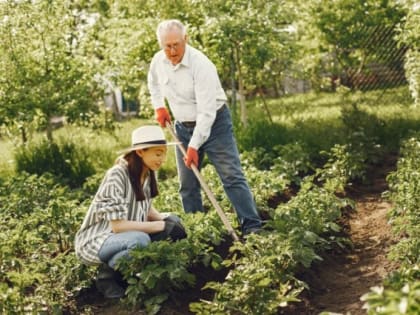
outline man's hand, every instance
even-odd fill
[[[188,147],[186,157],[184,157],[184,161],[185,165],[189,168],[191,168],[191,164],[194,164],[197,168],[198,166],[199,159],[198,155],[198,151],[195,149],[191,147]]]
[[[170,124],[171,122],[170,114],[165,107],[160,107],[162,108],[157,108],[155,111],[155,115],[156,119],[160,125],[162,127],[166,127],[166,122],[167,120]]]

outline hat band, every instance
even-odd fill
[[[133,144],[133,146],[141,145],[146,144],[160,144],[164,145],[166,144],[166,140],[152,140],[154,141],[140,142]]]

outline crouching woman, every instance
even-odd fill
[[[170,239],[174,241],[187,237],[179,217],[173,214],[165,216],[152,206],[152,199],[158,195],[158,190],[155,172],[160,168],[166,157],[167,146],[177,143],[167,143],[162,129],[157,126],[143,126],[132,131],[132,146],[125,150],[114,166],[108,170],[90,206],[80,229],[77,233],[75,239],[75,249],[77,257],[84,263],[88,265],[99,265],[99,270],[96,281],[97,288],[106,298],[118,298],[123,296],[125,292],[124,284],[120,273],[115,270],[116,262],[123,257],[128,257],[132,249],[145,247],[152,241]]]

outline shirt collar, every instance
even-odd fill
[[[190,60],[191,48],[187,43],[186,45],[184,55],[180,63],[173,67],[176,69],[177,69],[181,66],[189,67],[190,65]],[[167,64],[172,66],[172,65],[168,59],[168,57],[167,59],[164,53],[164,62]]]
[[[184,66],[189,67],[190,63],[190,52],[191,54],[190,50],[191,50],[189,45],[187,43],[186,45],[184,55],[180,63],[180,64]]]

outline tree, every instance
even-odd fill
[[[199,1],[206,15],[205,24],[201,26],[201,36],[203,43],[203,48],[218,66],[224,82],[230,82],[233,100],[235,100],[235,90],[239,89],[240,101],[241,122],[246,124],[247,118],[245,103],[245,98],[249,93],[275,87],[289,65],[288,61],[292,60],[297,45],[293,33],[289,31],[296,13],[292,1],[247,1]]]
[[[325,52],[324,57],[324,64],[327,65],[325,70],[338,77],[345,73],[343,79],[348,81],[349,86],[354,86],[354,77],[366,70],[366,66],[371,62],[379,63],[391,69],[401,68],[405,48],[399,48],[394,36],[396,32],[396,27],[403,19],[405,12],[396,2],[387,0],[332,0],[324,1],[318,0],[313,2],[308,25],[315,28],[319,31],[311,33],[319,36],[321,52]]]
[[[139,99],[148,104],[147,75],[149,64],[155,52],[160,49],[156,38],[155,31],[159,22],[164,19],[177,18],[188,24],[195,24],[197,19],[201,18],[201,14],[194,3],[188,0],[176,1],[160,0],[162,1],[150,0],[131,1],[127,0],[110,0],[103,10],[98,11],[99,15],[97,22],[91,30],[90,35],[94,40],[90,41],[87,46],[88,54],[98,66],[100,75],[111,81],[122,89],[123,94],[129,99]]]
[[[404,0],[402,3],[408,12],[405,23],[402,26],[399,36],[399,40],[401,44],[406,45],[409,49],[405,57],[405,64],[406,76],[409,83],[410,90],[416,105],[420,105],[420,4],[414,0]]]
[[[17,118],[21,119],[23,142],[27,140],[26,131],[27,125],[34,121],[36,116],[41,116],[45,126],[48,140],[53,141],[51,118],[57,115],[66,115],[70,121],[78,119],[80,113],[96,109],[96,98],[95,87],[92,79],[94,70],[87,62],[79,50],[85,38],[85,28],[89,26],[91,17],[82,9],[76,1],[41,1],[4,1],[0,3],[0,11],[2,18],[0,22],[0,97],[2,122],[7,123]]]

